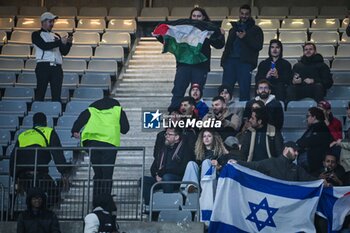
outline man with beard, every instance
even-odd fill
[[[309,43],[305,43],[303,50],[304,54],[299,62],[295,64],[292,71],[293,77],[290,84],[287,89],[287,103],[290,101],[299,100],[305,98],[311,98],[318,102],[325,98],[327,89],[331,88],[333,84],[332,74],[330,73],[330,69],[324,62],[322,55],[318,54],[316,49],[316,45],[313,43],[307,42]]]
[[[284,114],[283,109],[281,103],[277,100],[276,100],[275,96],[271,94],[271,84],[265,79],[258,81],[256,91],[257,95],[255,98],[247,102],[246,105],[245,110],[243,114],[243,118],[248,119],[251,115],[252,104],[256,101],[260,100],[264,102],[267,109],[268,115],[268,124],[272,125],[276,127],[276,129],[281,130],[283,126],[284,118]]]
[[[255,77],[256,83],[257,83],[261,80],[265,79],[269,81],[271,85],[271,93],[275,95],[276,99],[279,100],[284,101],[286,97],[286,88],[290,81],[292,73],[291,64],[287,60],[283,59],[283,47],[281,41],[274,39],[270,41],[269,49],[268,53],[269,57],[265,60],[260,63],[258,67],[258,71]]]
[[[200,85],[196,83],[193,83],[189,91],[189,96],[195,99],[195,108],[196,114],[197,114],[199,119],[201,119],[208,113],[209,109],[209,108],[206,103],[202,100],[203,91]]]
[[[203,119],[203,121],[210,119],[220,120],[222,122],[221,126],[222,127],[215,130],[220,134],[220,136],[224,142],[226,138],[230,136],[235,136],[239,129],[241,125],[241,121],[238,115],[229,111],[225,102],[224,98],[220,96],[219,96],[212,98],[212,109]]]

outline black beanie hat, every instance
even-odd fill
[[[228,85],[225,84],[221,85],[218,89],[218,95],[219,95],[226,89],[227,91],[230,95],[230,99],[232,99],[233,91],[231,87]]]
[[[189,91],[189,96],[191,96],[191,92],[193,88],[198,88],[200,92],[200,98],[202,98],[203,94],[203,93],[202,89],[200,85],[196,83],[193,83],[190,88]]]
[[[33,126],[46,126],[47,124],[47,119],[45,114],[41,112],[38,112],[34,114],[33,117]]]

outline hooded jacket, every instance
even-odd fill
[[[272,40],[270,43],[268,53],[269,57],[263,61],[259,64],[257,73],[255,77],[255,82],[258,83],[258,82],[263,79],[267,79],[272,85],[278,84],[276,83],[281,83],[286,86],[289,84],[292,77],[292,69],[291,65],[287,60],[283,59],[283,46],[281,42],[277,40]],[[279,79],[278,77],[278,79],[271,77],[266,77],[267,74],[271,68],[271,64],[273,61],[271,54],[271,45],[275,43],[279,44],[278,45],[281,49],[279,57],[275,63],[275,67],[278,72]]]
[[[320,83],[325,89],[329,89],[333,84],[332,74],[330,73],[330,69],[324,62],[323,56],[319,54],[316,54],[310,57],[302,56],[300,61],[296,64],[294,65],[293,70],[292,69],[293,73],[298,73],[302,79],[303,80],[307,78],[311,78],[314,79],[314,83]]]
[[[42,190],[38,188],[34,188],[29,190],[26,198],[27,210],[20,214],[17,224],[17,233],[61,233],[59,223],[56,216],[53,212],[46,209],[46,196]],[[43,202],[40,209],[36,210],[32,210],[31,199],[34,197],[41,197]]]
[[[240,62],[245,63],[251,64],[253,69],[257,66],[257,63],[259,52],[263,47],[263,32],[261,28],[256,25],[254,19],[250,18],[246,21],[247,26],[245,38],[241,39],[240,48]],[[229,56],[233,49],[234,41],[239,39],[236,34],[239,27],[239,22],[232,22],[232,27],[229,32],[228,38],[226,44],[221,60],[221,67]]]
[[[265,101],[265,105],[268,111],[268,123],[276,127],[276,129],[281,130],[283,126],[284,120],[284,114],[283,109],[281,103],[277,100],[276,99],[274,95],[270,94],[266,102]],[[243,118],[249,119],[251,115],[251,107],[255,100],[263,100],[258,96],[257,95],[254,99],[247,102],[245,108],[243,115]]]

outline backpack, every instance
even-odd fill
[[[119,233],[116,222],[116,217],[115,215],[107,214],[101,210],[100,210],[92,212],[98,217],[100,223],[98,231],[100,233]]]

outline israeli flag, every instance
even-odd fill
[[[320,180],[309,182],[292,182],[275,179],[253,170],[241,166],[236,164],[228,164],[222,169],[218,182],[215,200],[209,228],[209,233],[220,233],[227,232],[231,233],[240,232],[246,232],[250,233],[257,232],[265,233],[270,232],[289,232],[308,232],[306,233],[316,232],[314,225],[314,217],[319,198],[321,194],[324,181]]]
[[[200,217],[202,223],[203,222],[207,225],[209,225],[210,220],[214,203],[215,192],[217,183],[216,176],[216,170],[214,166],[210,166],[203,177],[202,178],[200,182],[202,191],[201,194],[199,201],[201,214],[200,213],[201,219]]]
[[[337,232],[341,230],[344,221],[346,216],[350,213],[350,185],[345,187],[334,187],[324,188],[321,196],[317,210],[317,214],[327,219],[328,221],[328,232],[331,233]]]

